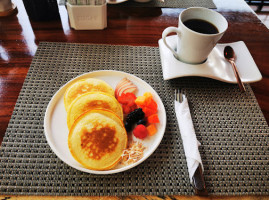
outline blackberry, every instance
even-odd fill
[[[127,115],[126,119],[126,123],[127,122],[131,124],[133,124],[139,121],[139,120],[144,118],[145,116],[145,114],[142,110],[142,108],[137,108],[139,109],[136,109]]]
[[[130,132],[132,130],[132,126],[133,124],[126,122],[125,121],[124,125],[127,132]]]
[[[144,119],[140,119],[139,121],[138,119],[137,125],[141,124],[146,126],[147,121]]]

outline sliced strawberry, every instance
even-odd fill
[[[131,109],[131,107],[124,104],[122,105],[123,111],[124,114],[128,114],[128,113],[132,112]]]
[[[123,112],[124,114],[128,114],[135,110],[137,108],[136,105],[129,106],[128,104],[122,104]]]
[[[131,93],[125,93],[123,94],[118,97],[118,101],[123,104],[126,104],[130,102],[133,104],[135,104],[135,100],[136,98],[135,94]]]
[[[131,112],[137,108],[136,103],[135,105],[135,101],[136,97],[135,94],[131,93],[123,93],[122,95],[118,97],[119,104],[120,102],[122,105],[123,110],[124,114],[127,114]]]

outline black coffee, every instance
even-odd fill
[[[190,29],[196,32],[204,34],[214,34],[218,33],[218,30],[214,25],[207,21],[199,19],[189,19],[191,20],[186,20],[183,24]]]

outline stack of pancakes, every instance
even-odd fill
[[[114,89],[104,81],[99,79],[89,78],[88,79],[84,79],[74,82],[66,91],[64,97],[64,102],[67,113],[67,123],[69,130],[68,143],[70,151],[73,157],[86,168],[94,170],[105,170],[110,169],[116,165],[120,160],[123,152],[127,145],[127,134],[123,124],[123,112],[120,104],[114,96]]]

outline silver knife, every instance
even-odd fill
[[[195,190],[195,194],[201,196],[206,196],[208,195],[208,191],[207,191],[204,179],[203,172],[201,164],[199,164],[192,178],[193,184],[193,186]],[[175,100],[180,103],[182,103],[185,96],[181,91],[176,89],[175,92]]]
[[[195,194],[201,196],[206,196],[208,195],[208,191],[207,191],[205,183],[202,169],[201,165],[199,165],[194,174],[193,179],[192,177],[193,181],[193,185],[195,190]]]

